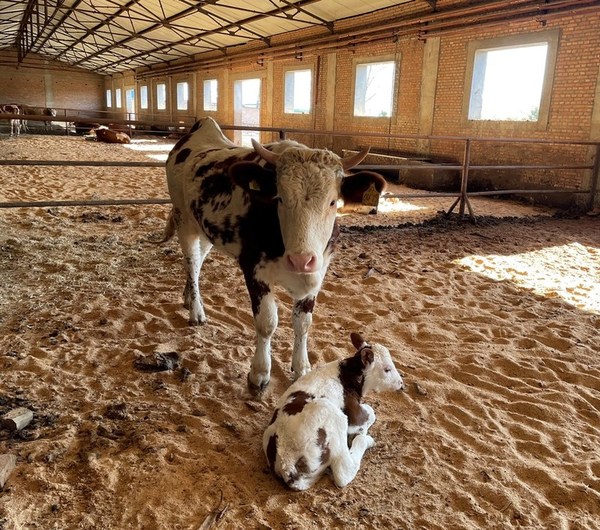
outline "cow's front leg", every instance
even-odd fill
[[[312,322],[312,313],[314,308],[315,300],[315,296],[310,296],[295,301],[292,316],[292,321],[295,338],[292,359],[292,368],[294,379],[298,378],[310,371],[311,367],[309,361],[307,348],[308,332]]]
[[[256,348],[248,378],[248,384],[250,391],[254,394],[259,394],[265,390],[270,381],[271,361],[271,338],[278,325],[278,316],[275,298],[268,285],[254,279],[247,281],[254,317],[256,333]]]

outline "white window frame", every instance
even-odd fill
[[[121,109],[122,107],[122,89],[120,88],[116,88],[115,91],[115,107]]]
[[[155,88],[156,98],[156,111],[163,111],[167,110],[167,99],[168,101],[167,92],[167,86],[166,82],[160,82],[156,84]],[[159,87],[164,87],[163,90],[164,90],[163,99],[164,100],[161,105],[161,96],[159,91]]]
[[[209,112],[214,112],[218,110],[218,80],[214,78],[203,80],[203,110]],[[211,96],[213,91],[213,86],[215,90],[214,106],[212,103],[213,98],[211,97],[207,98],[207,91]]]
[[[189,81],[180,81],[176,83],[176,109],[179,111],[187,111],[189,108]],[[184,94],[184,98],[182,101],[180,98],[180,87],[185,87],[183,90]]]
[[[147,110],[149,107],[149,100],[148,95],[149,97],[148,85],[140,85],[139,89],[140,105],[140,109],[143,110]]]
[[[395,116],[396,111],[397,88],[399,81],[399,66],[400,60],[399,56],[393,55],[388,56],[370,57],[355,58],[353,61],[353,75],[352,110],[354,118],[381,119],[389,119]],[[385,63],[392,63],[394,68],[392,85],[390,89],[390,107],[389,114],[383,115],[359,114],[356,110],[358,74],[359,67],[363,66],[379,64]]]
[[[105,97],[106,107],[108,108],[112,108],[112,89],[106,89],[105,93]]]
[[[473,41],[469,43],[467,50],[467,64],[463,105],[463,117],[465,122],[473,124],[489,123],[511,125],[518,127],[531,128],[543,130],[548,124],[552,90],[554,78],[560,31],[556,29],[484,40]],[[533,45],[537,43],[547,43],[546,63],[537,120],[483,119],[470,117],[470,112],[474,86],[473,77],[477,52],[505,48],[516,48]]]
[[[312,67],[304,67],[300,68],[289,68],[284,71],[284,84],[283,82],[284,90],[284,114],[292,114],[307,115],[312,113],[313,105],[312,99],[313,95],[314,74]],[[308,108],[306,111],[302,110],[294,110],[295,77],[289,78],[290,75],[295,76],[295,74],[301,72],[309,72],[310,78],[308,100]],[[287,92],[291,89],[291,93]]]

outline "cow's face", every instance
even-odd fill
[[[344,172],[339,157],[329,151],[295,148],[290,148],[281,154],[277,163],[277,192],[278,212],[282,237],[285,249],[284,259],[287,268],[291,271],[304,274],[317,272],[327,265],[326,249],[333,233],[340,187]]]
[[[253,143],[257,153],[268,162],[275,166],[276,171],[272,172],[254,163],[241,161],[229,170],[235,182],[243,187],[260,200],[276,201],[282,238],[285,250],[283,258],[288,271],[300,274],[311,274],[319,272],[328,265],[330,242],[333,236],[338,200],[359,197],[374,183],[380,193],[386,184],[382,176],[374,173],[366,172],[345,176],[344,172],[360,162],[367,155],[368,149],[347,159],[342,159],[328,150],[290,147],[278,156],[257,143]]]

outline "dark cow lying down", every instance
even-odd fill
[[[293,141],[283,141],[264,146],[254,142],[254,149],[236,146],[227,139],[213,118],[204,118],[196,123],[188,134],[175,145],[167,161],[167,180],[173,206],[162,241],[168,240],[177,231],[184,258],[186,273],[184,304],[190,311],[190,325],[204,323],[206,318],[199,288],[199,276],[203,261],[214,245],[236,258],[244,275],[251,301],[256,331],[256,349],[248,378],[249,388],[256,393],[263,390],[269,382],[271,365],[271,338],[278,324],[277,306],[273,289],[276,284],[282,286],[293,299],[292,323],[295,336],[292,358],[292,369],[296,378],[310,371],[307,349],[307,338],[316,297],[328,267],[339,231],[336,221],[337,200],[361,195],[373,183],[380,193],[386,184],[382,176],[367,171],[347,176],[346,171],[358,164],[368,154],[367,150],[343,160],[328,150],[312,149]]]

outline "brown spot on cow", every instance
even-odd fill
[[[279,411],[279,409],[276,409],[269,424],[270,425],[272,425],[277,419]]]
[[[363,425],[368,419],[368,413],[362,408],[359,397],[354,392],[344,393],[344,408],[343,412],[347,415],[349,425],[356,426]]]
[[[269,440],[267,447],[267,457],[271,470],[274,470],[277,452],[277,435],[272,435]]]
[[[330,456],[331,452],[329,446],[327,442],[327,434],[324,428],[319,428],[317,432],[317,444],[321,449],[320,463],[323,465],[330,461]]]
[[[307,461],[305,457],[301,456],[297,461],[295,466],[298,473],[301,474],[307,474],[311,471]]]
[[[306,313],[312,313],[314,309],[315,303],[315,298],[313,297],[308,297],[304,299],[299,301],[295,304],[295,308],[301,312]]]
[[[299,391],[292,393],[289,397],[290,399],[283,408],[283,411],[289,415],[294,415],[300,413],[308,402],[313,400],[314,396],[303,391]]]
[[[188,158],[191,153],[191,149],[187,148],[185,148],[178,152],[177,156],[176,154],[175,164],[179,164],[184,162]]]
[[[172,152],[179,150],[190,138],[191,136],[190,134],[186,134],[178,140],[174,147],[173,146]]]

